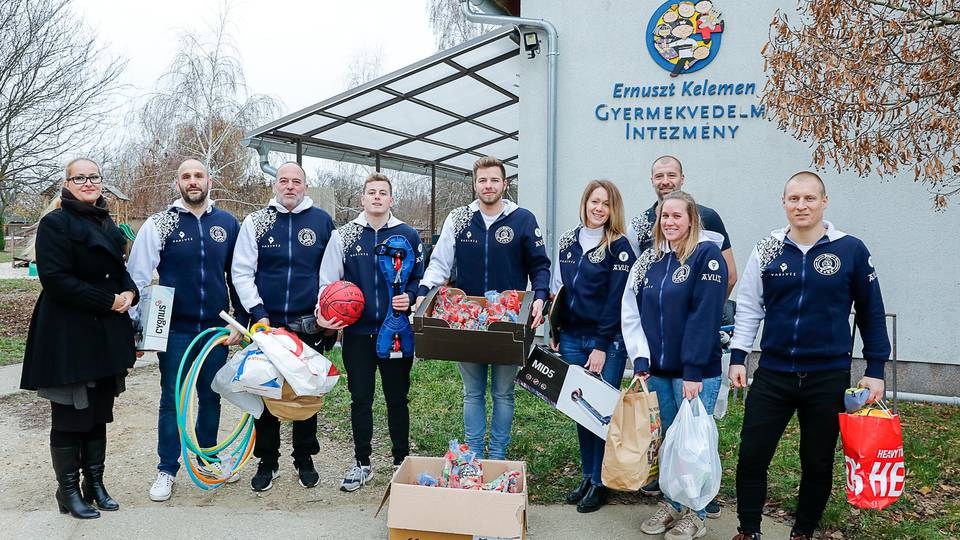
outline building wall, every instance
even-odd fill
[[[595,110],[600,103],[613,107],[732,105],[748,115],[758,96],[682,96],[682,83],[707,79],[712,83],[755,83],[759,95],[765,81],[761,53],[775,9],[793,10],[794,1],[745,2],[716,0],[726,25],[717,57],[702,70],[673,79],[649,55],[645,38],[647,23],[662,0],[615,1],[611,0],[524,0],[522,16],[550,20],[559,31],[559,90],[557,234],[577,224],[577,207],[584,184],[594,178],[614,179],[625,196],[628,218],[639,213],[656,199],[649,182],[650,163],[658,156],[672,153],[683,161],[687,191],[721,214],[730,233],[738,268],[743,267],[755,242],[786,222],[780,200],[784,181],[796,171],[811,168],[809,145],[797,141],[765,119],[753,118],[632,122],[644,126],[738,125],[733,138],[702,140],[627,140],[624,121],[598,121]],[[831,200],[826,215],[838,228],[865,240],[878,270],[887,311],[898,315],[898,351],[900,360],[960,364],[960,211],[956,203],[946,213],[933,213],[930,195],[909,176],[882,179],[833,170],[823,173]],[[520,201],[546,223],[545,179],[546,53],[521,62]],[[612,96],[616,82],[630,86],[665,85],[676,83],[674,97],[617,99]]]

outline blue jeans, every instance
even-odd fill
[[[176,418],[175,387],[183,382],[177,380],[177,374],[183,354],[197,334],[190,332],[176,332],[171,330],[167,345],[167,352],[158,352],[161,391],[158,424],[158,443],[157,448],[159,459],[157,470],[175,476],[180,466],[181,447]],[[197,412],[196,431],[198,442],[203,449],[216,445],[220,416],[220,395],[211,389],[211,384],[217,372],[226,362],[228,348],[223,346],[217,346],[210,352],[195,382],[199,405]],[[205,342],[204,339],[193,347],[191,357],[184,367],[183,376],[185,377]]]
[[[660,409],[661,425],[661,434],[664,436],[678,414],[679,408],[683,401],[683,379],[662,377],[651,375],[647,381],[648,388],[652,392],[656,392]],[[712,415],[718,398],[722,375],[702,380],[703,387],[699,395],[701,401],[708,414]],[[682,505],[671,500],[667,496],[663,498],[678,511],[682,511]],[[706,514],[705,509],[694,509],[700,518],[704,519]]]
[[[512,365],[465,363],[459,363],[459,369],[463,382],[465,439],[470,448],[480,456],[492,459],[506,459],[506,450],[510,440],[510,435],[514,413],[514,404],[515,394],[514,381],[520,366]],[[489,448],[489,453],[484,452],[484,441],[486,433],[486,400],[488,367],[490,374],[493,406]]]
[[[581,460],[581,469],[583,478],[590,479],[593,485],[598,486],[602,485],[601,474],[605,445],[605,441],[583,426],[576,424]],[[584,367],[590,354],[596,347],[596,341],[595,337],[578,336],[567,333],[561,332],[559,342],[559,351],[563,360],[569,364]],[[601,378],[619,390],[622,381],[626,360],[625,346],[622,337],[618,336],[606,347],[606,359],[601,372]]]

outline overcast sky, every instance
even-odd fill
[[[427,19],[425,0],[366,0],[334,1],[233,0],[230,4],[231,34],[241,56],[248,84],[252,92],[270,95],[281,100],[286,114],[345,91],[347,66],[354,55],[381,50],[384,74],[422,59],[436,51]],[[159,2],[143,2],[124,0],[75,0],[75,7],[110,53],[127,58],[128,64],[120,82],[131,86],[127,93],[131,98],[148,93],[173,59],[179,35],[188,30],[205,30],[214,24],[223,5],[220,0],[166,0]]]

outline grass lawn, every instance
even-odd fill
[[[0,252],[0,263],[10,263],[13,259],[13,255],[12,251],[6,250]]]
[[[949,538],[960,536],[960,457],[956,441],[960,440],[960,408],[904,403],[901,407],[908,472],[906,492],[897,503],[881,512],[857,510],[846,502],[843,457],[838,447],[833,494],[823,520],[823,527],[845,538],[907,539]],[[573,422],[542,401],[518,388],[515,419],[509,458],[527,461],[531,503],[557,503],[579,480],[579,454]],[[442,456],[451,438],[463,438],[461,381],[455,363],[423,360],[414,366],[411,387],[411,445],[416,455]],[[790,425],[771,466],[769,498],[771,513],[793,512],[799,482],[798,433],[795,421]],[[720,451],[725,473],[720,495],[728,512],[735,512],[734,474],[743,409],[739,403],[732,403],[727,417],[718,423],[720,434]],[[340,387],[328,396],[320,413],[324,420],[321,429],[330,430],[334,436],[350,440],[349,394],[343,381]],[[390,454],[382,392],[378,392],[374,407],[375,425],[375,452]],[[635,502],[639,497],[634,495],[619,495],[614,499],[621,503]],[[330,357],[343,369],[337,348]]]
[[[26,339],[19,337],[6,337],[0,336],[0,366],[4,366],[23,362],[24,349]]]

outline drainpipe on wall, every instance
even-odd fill
[[[253,138],[247,146],[256,150],[259,156],[259,164],[262,171],[271,176],[276,177],[277,169],[269,164],[269,158],[270,144],[259,139]]]
[[[461,10],[467,20],[482,24],[507,25],[536,28],[546,33],[547,41],[548,76],[547,85],[547,177],[546,194],[547,198],[546,249],[549,254],[555,245],[556,217],[556,166],[557,148],[556,137],[557,115],[557,59],[558,53],[556,28],[547,20],[501,15],[490,15],[471,11],[469,4],[480,5],[490,3],[483,0],[461,0]]]

